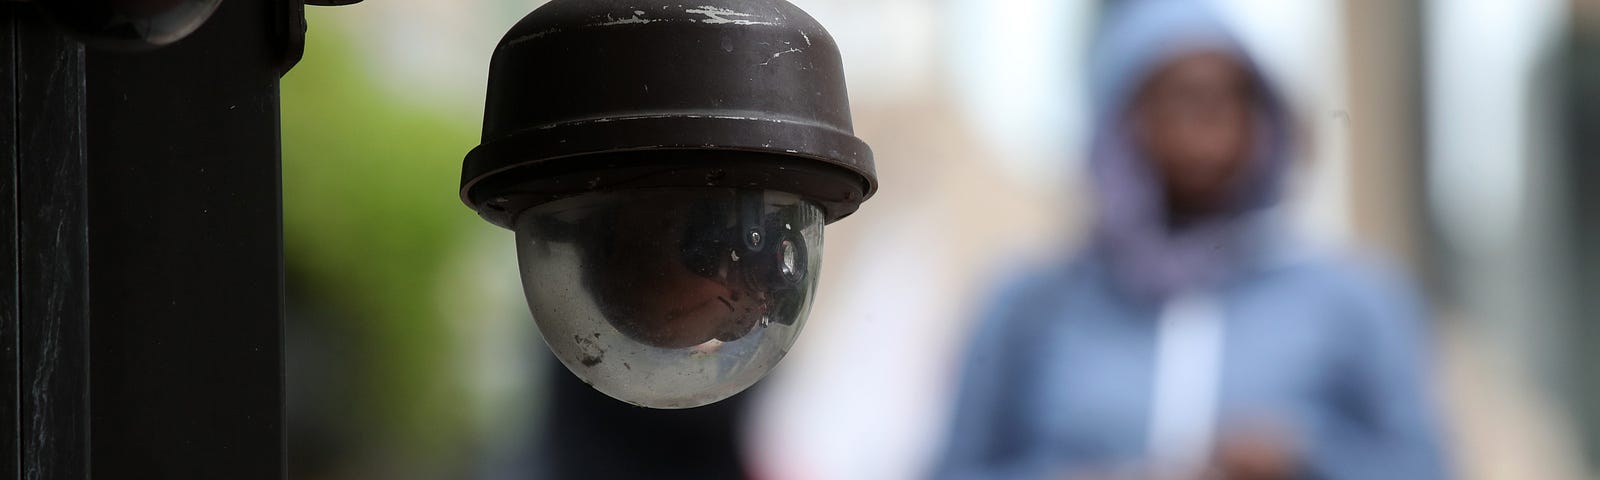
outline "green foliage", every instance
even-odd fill
[[[334,321],[351,323],[333,330],[354,333],[354,337],[336,342],[353,350],[361,365],[340,367],[360,375],[348,389],[357,393],[342,410],[349,412],[351,424],[333,428],[358,430],[354,437],[372,441],[361,449],[389,450],[378,455],[440,455],[465,437],[467,424],[454,333],[440,304],[441,274],[447,262],[481,222],[456,198],[461,157],[476,143],[476,126],[452,121],[409,97],[376,87],[380,80],[349,47],[351,39],[326,22],[317,24],[303,60],[282,82],[283,159],[286,253],[291,289],[334,311]],[[402,462],[428,461],[406,457]]]

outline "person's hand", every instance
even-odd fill
[[[1144,475],[1140,475],[1126,469],[1119,470],[1107,468],[1099,470],[1080,470],[1063,473],[1053,478],[1053,480],[1153,480]]]
[[[1258,428],[1238,432],[1221,438],[1217,446],[1213,469],[1215,476],[1223,480],[1289,480],[1299,477],[1302,456],[1294,436],[1286,433],[1281,429],[1266,429]]]

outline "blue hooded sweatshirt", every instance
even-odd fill
[[[1132,144],[1127,112],[1135,92],[1162,65],[1178,56],[1204,51],[1229,53],[1254,70],[1254,63],[1219,17],[1201,2],[1170,0],[1129,0],[1107,14],[1088,71],[1096,125],[1088,163],[1095,186],[1096,220],[1088,247],[1068,260],[1020,274],[994,294],[969,349],[950,439],[934,476],[944,479],[1071,478],[1073,474],[1123,474],[1137,479],[1160,475],[1164,464],[1202,468],[1219,440],[1240,429],[1269,424],[1298,461],[1298,477],[1337,480],[1429,480],[1446,478],[1426,369],[1426,312],[1408,284],[1372,263],[1350,256],[1314,252],[1287,232],[1274,210],[1293,150],[1289,117],[1278,95],[1259,73],[1259,139],[1246,178],[1228,212],[1175,232],[1169,229],[1159,181]]]

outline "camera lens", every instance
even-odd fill
[[[662,188],[618,190],[586,194],[536,206],[519,215],[515,225],[524,290],[538,328],[557,357],[575,374],[600,391],[625,402],[653,408],[690,408],[712,403],[738,393],[762,378],[788,351],[802,327],[816,286],[821,256],[824,215],[816,205],[784,192],[723,188]]]

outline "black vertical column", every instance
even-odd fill
[[[282,11],[281,2],[225,1],[204,27],[176,44],[151,52],[121,53],[92,50],[87,59],[90,279],[93,471],[136,473],[129,477],[173,479],[277,479],[284,473],[282,313],[283,299],[278,79],[282,60],[276,18]]]
[[[84,49],[79,43],[61,34],[27,6],[12,6],[10,18],[14,23],[12,62],[13,100],[13,186],[9,196],[14,203],[15,288],[12,292],[17,316],[17,414],[21,479],[74,479],[89,477],[89,302],[85,125]]]
[[[0,368],[0,478],[77,480],[90,478],[277,479],[284,475],[282,335],[282,254],[278,97],[279,70],[292,63],[298,32],[297,3],[229,1],[198,31],[179,43],[149,52],[125,53],[88,49],[43,17],[32,3],[0,2]]]
[[[17,144],[15,138],[17,124],[15,98],[15,20],[12,16],[13,5],[0,5],[0,226],[8,227],[0,230],[0,478],[20,478],[18,387],[19,361],[17,349],[18,311],[16,249],[16,170]]]

